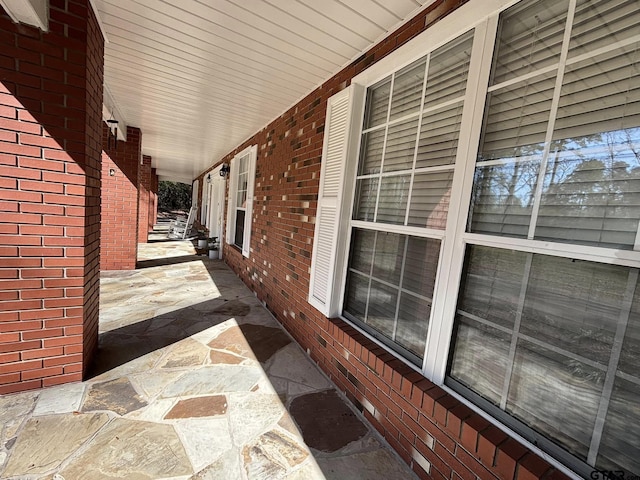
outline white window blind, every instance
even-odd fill
[[[402,69],[368,89],[365,120],[363,125],[362,144],[356,189],[356,205],[353,216],[354,220],[445,230],[463,106],[473,39],[473,30],[435,50],[430,54]]]
[[[521,2],[510,9],[501,19],[501,34],[496,45],[493,81],[494,85],[531,73],[537,70],[557,64],[559,60],[568,11],[569,0],[557,0],[553,2]]]

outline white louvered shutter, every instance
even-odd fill
[[[249,165],[248,168],[247,191],[245,217],[245,221],[242,252],[244,257],[249,257],[250,253],[250,242],[252,227],[254,190],[257,154],[257,145],[253,145],[249,151],[248,156]]]
[[[340,291],[340,283],[341,267],[345,260],[345,241],[352,192],[344,196],[345,185],[352,185],[354,170],[357,163],[357,153],[352,145],[357,136],[353,134],[352,129],[357,127],[357,123],[353,120],[362,118],[362,88],[355,84],[332,97],[328,101],[323,148],[321,172],[312,259],[309,298],[309,303],[327,316],[336,316],[339,312],[338,298]]]

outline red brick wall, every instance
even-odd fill
[[[234,154],[253,144],[258,145],[250,258],[244,258],[238,248],[224,245],[224,259],[267,306],[294,337],[422,479],[512,479],[560,478],[565,477],[535,454],[512,439],[461,403],[340,319],[328,319],[307,303],[310,269],[327,99],[348,85],[352,77],[394,50],[464,2],[460,1],[436,1],[433,5],[321,86],[219,162],[230,162]],[[422,466],[432,464],[428,474]]]
[[[0,394],[80,380],[90,361],[96,346],[98,333],[100,149],[103,72],[103,39],[92,11],[86,0],[52,1],[50,5],[50,31],[46,34],[35,28],[14,24],[0,7]]]
[[[151,186],[149,206],[149,231],[152,231],[154,226],[157,222],[158,204],[158,196],[159,180],[155,168],[151,168]]]
[[[142,157],[141,148],[141,131],[137,128],[127,126],[127,142],[117,141],[105,123],[103,124],[102,157],[101,238],[101,249],[100,266],[101,270],[128,270],[135,269],[137,255],[138,229],[138,171]]]
[[[151,192],[151,157],[144,155],[142,161],[139,167],[138,184],[139,203],[138,210],[138,243],[147,243],[148,239],[149,225],[149,215],[150,201],[152,201]]]

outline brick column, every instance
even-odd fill
[[[157,173],[155,168],[152,168],[151,173],[151,193],[150,197],[149,218],[149,230],[152,231],[154,226],[157,222],[158,206],[158,195],[159,181]]]
[[[151,195],[151,157],[144,155],[139,169],[138,182],[139,201],[138,212],[138,243],[148,243],[149,222]]]
[[[88,0],[78,0],[71,2],[52,2],[50,6],[50,31],[46,33],[36,28],[14,24],[4,10],[0,7],[0,394],[48,386],[82,379],[97,346],[99,290],[100,182],[101,123],[104,41]]]
[[[101,213],[101,247],[100,270],[128,270],[135,269],[137,254],[138,232],[138,172],[142,157],[141,150],[141,131],[137,128],[127,126],[127,142],[116,141],[106,124],[103,124],[102,182]]]

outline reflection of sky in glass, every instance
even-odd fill
[[[477,161],[479,162],[496,160],[500,160],[506,162],[511,162],[520,161],[524,159],[530,160],[533,159],[542,159],[544,147],[544,142],[535,144],[514,146],[515,147],[506,147],[502,149],[491,150],[480,152]]]

